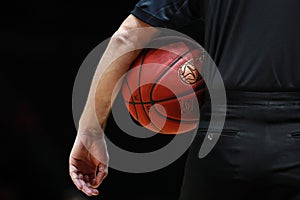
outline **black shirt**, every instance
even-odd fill
[[[132,12],[136,17],[155,27],[163,27],[178,30],[185,25],[199,19],[204,21],[205,27],[204,43],[200,44],[206,49],[217,65],[223,78],[227,90],[262,91],[300,91],[300,0],[140,0]]]

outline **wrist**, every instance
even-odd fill
[[[98,136],[96,137],[102,136],[100,137],[104,136],[104,130],[99,126],[101,125],[91,125],[79,123],[79,124],[78,128],[77,133],[81,135],[85,135]]]

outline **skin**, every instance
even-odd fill
[[[108,154],[104,135],[105,125],[111,111],[111,106],[116,96],[113,92],[118,81],[128,70],[131,64],[138,55],[143,47],[158,33],[158,30],[143,22],[130,14],[123,22],[118,29],[113,35],[96,69],[84,110],[81,116],[77,134],[69,159],[69,173],[72,180],[76,187],[87,195],[91,196],[100,194],[98,188],[108,173],[109,154]],[[147,31],[133,31],[140,28],[147,28]],[[140,49],[128,52],[128,49]]]

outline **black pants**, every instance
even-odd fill
[[[300,92],[266,93],[242,92],[228,92],[227,95],[228,102],[226,120],[224,129],[215,147],[205,158],[199,159],[198,154],[206,132],[210,117],[210,103],[205,103],[202,108],[200,124],[196,138],[190,148],[186,163],[185,172],[181,193],[180,200],[216,200],[220,199],[229,200],[237,200],[257,199],[268,200],[300,200]]]

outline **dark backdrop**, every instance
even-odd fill
[[[1,35],[0,39],[1,53],[1,71],[0,75],[1,89],[1,113],[0,117],[1,127],[0,149],[1,153],[0,178],[0,200],[42,199],[73,200],[86,198],[81,192],[77,191],[68,174],[68,158],[76,133],[72,112],[72,88],[78,70],[83,60],[94,47],[112,35],[122,21],[133,8],[137,0],[97,1],[42,1],[34,0],[28,1],[14,0],[1,4]],[[180,159],[171,165],[159,171],[143,174],[129,174],[110,169],[109,175],[100,189],[100,196],[91,198],[110,200],[120,197],[124,199],[174,199],[178,197],[183,171],[185,154]],[[110,118],[107,132],[112,131],[115,122]],[[182,30],[187,32],[195,27],[191,25]],[[195,38],[199,37],[200,31],[190,35]],[[119,129],[114,129],[114,134],[118,134]]]

